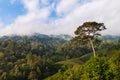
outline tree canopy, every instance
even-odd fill
[[[94,55],[95,57],[95,51],[93,43],[93,40],[99,36],[101,36],[101,34],[97,32],[107,29],[106,28],[104,24],[104,23],[90,22],[86,22],[84,23],[80,26],[79,26],[75,32],[76,38],[75,36],[75,40],[77,40],[81,42],[90,42],[90,44],[92,48]]]

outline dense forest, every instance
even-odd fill
[[[39,34],[35,34],[31,36],[14,36],[16,35],[10,36],[5,36],[0,38],[0,80],[50,80],[90,80],[88,79],[97,80],[119,80],[120,78],[120,41],[119,37],[114,38],[116,39],[111,39],[106,36],[99,38],[101,39],[100,43],[95,45],[95,47],[98,57],[94,58],[91,56],[93,56],[91,48],[85,45],[80,45],[82,44],[75,42],[77,41],[62,39],[64,38],[58,37],[60,38],[51,36]]]
[[[99,36],[101,35],[95,32],[100,31],[106,29],[103,23],[90,22],[86,22],[81,26],[79,26],[75,32],[76,36],[74,37],[67,35],[47,35],[36,33],[32,35],[26,36],[13,35],[9,36],[4,36],[0,38],[0,80],[120,80],[120,37],[118,36]]]

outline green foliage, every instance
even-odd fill
[[[50,63],[53,62],[54,62],[54,58],[53,60],[51,59],[51,62],[48,59],[50,59],[49,57],[50,57],[52,53],[50,49],[51,48],[47,48],[49,47],[45,45],[40,42],[33,39],[31,39],[27,37],[24,38],[17,41],[15,41],[10,39],[4,40],[0,40],[0,80],[37,80],[42,79],[56,72],[56,69],[54,68],[53,64]],[[49,53],[50,55],[46,55]],[[44,57],[45,56],[47,57]]]
[[[86,22],[84,23],[82,24],[84,25],[79,26],[75,32],[76,36],[77,35],[75,39],[82,41],[87,41],[85,40],[92,39],[90,40],[95,39],[93,38],[101,35],[97,33],[99,32],[97,31],[101,31],[106,29],[106,26],[105,28],[104,23],[90,22]],[[78,38],[77,39],[77,37],[78,37]]]
[[[22,37],[15,37],[4,39],[5,40],[0,39],[0,80],[44,80],[46,77],[46,80],[112,80],[120,80],[120,40],[111,41],[109,40],[102,40],[100,46],[94,45],[98,47],[97,49],[97,53],[98,57],[94,58],[91,58],[92,56],[91,50],[85,45],[80,45],[82,44],[75,42],[77,41],[69,41],[64,44],[63,45],[64,41],[58,39],[48,38],[45,39],[40,37],[38,38],[34,36],[34,38],[26,36]],[[73,58],[71,59],[68,58]]]
[[[79,43],[75,41],[69,41],[67,42],[59,47],[58,46],[56,53],[57,51],[57,54],[61,55],[61,56],[66,58],[67,59],[81,56],[87,53],[90,53],[92,51],[89,49],[90,48],[85,45],[82,45]]]
[[[119,80],[120,78],[120,50],[115,50],[110,53],[112,54],[106,57],[98,57],[92,58],[85,63],[85,64],[77,66],[78,67],[74,66],[72,67],[74,68],[68,68],[67,70],[63,71],[57,71],[59,72],[54,75],[45,79],[46,80],[57,80],[55,79],[60,80]]]
[[[84,23],[80,26],[79,26],[75,32],[75,36],[76,34],[75,38],[72,39],[74,40],[84,44],[89,43],[93,51],[94,56],[96,56],[95,50],[93,42],[97,41],[97,44],[99,40],[97,40],[98,36],[100,36],[102,35],[97,32],[100,31],[107,29],[106,28],[104,25],[104,23],[90,22],[86,22]]]
[[[97,58],[94,58],[87,62],[85,65],[83,78],[87,79],[98,80],[110,80],[111,78],[110,79],[109,74],[108,69],[109,71],[109,65],[105,59],[106,58],[101,58],[95,57]]]

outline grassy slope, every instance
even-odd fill
[[[80,57],[66,60],[64,61],[57,62],[56,65],[73,65],[73,69],[75,69],[75,68],[80,66],[80,65],[85,63],[87,61],[92,57],[93,57],[93,53],[89,53],[89,54],[84,55]],[[105,55],[107,50],[105,49],[101,50],[100,50],[96,52],[97,54],[98,55]],[[59,73],[57,73],[53,75],[52,76],[57,76],[55,75]],[[49,77],[45,79],[46,80],[50,79],[49,78]],[[103,54],[103,53],[104,53],[105,54]],[[51,77],[51,76],[50,76],[50,77]]]
[[[71,64],[75,65],[76,64],[83,64],[84,63],[92,57],[93,55],[94,54],[91,53],[87,54],[77,58],[70,59],[63,61],[57,62],[56,64],[68,65]],[[99,55],[104,55],[106,54],[106,49],[102,50],[100,50],[96,52],[98,56]],[[104,53],[105,54],[103,54],[103,53]]]

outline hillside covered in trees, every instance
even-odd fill
[[[87,79],[99,80],[103,79],[108,80],[119,80],[120,70],[120,46],[120,42],[119,38],[114,39],[107,39],[103,37],[100,42],[98,47],[98,44],[95,45],[96,52],[99,57],[93,58],[91,57],[93,56],[91,48],[86,45],[81,45],[81,43],[77,43],[76,41],[70,40],[69,41],[64,39],[60,37],[61,38],[51,36],[38,34],[35,34],[31,36],[5,36],[0,38],[0,80],[49,80],[89,80]]]

